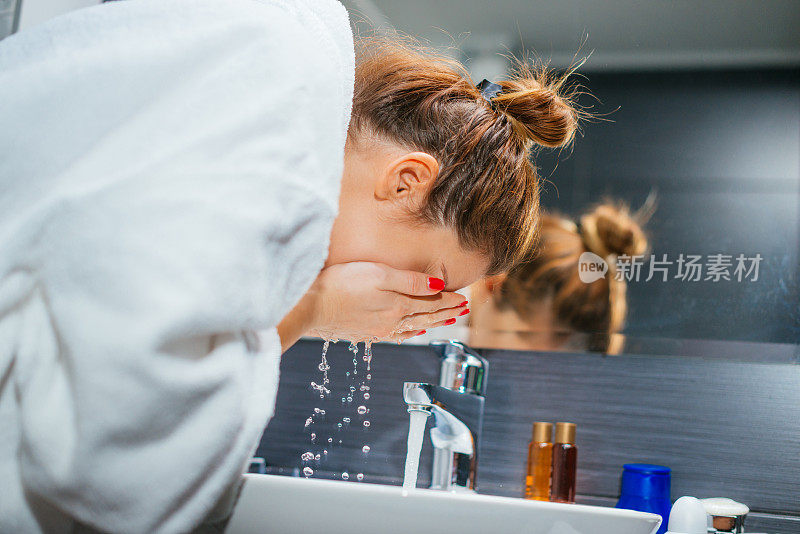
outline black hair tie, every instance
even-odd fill
[[[495,103],[491,100],[502,93],[502,87],[497,84],[484,79],[475,86],[480,91],[483,98],[489,103],[493,110],[496,110]]]

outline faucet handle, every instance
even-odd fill
[[[455,340],[435,340],[428,345],[440,355],[441,363],[439,385],[443,387],[463,393],[485,396],[486,383],[489,365],[488,361],[462,342]]]

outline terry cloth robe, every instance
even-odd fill
[[[346,10],[335,0],[133,0],[101,4],[60,17],[0,41],[0,524],[0,533],[71,532],[79,525],[116,533],[186,532],[199,523],[241,475],[274,409],[281,351],[276,325],[303,295],[323,267],[338,198],[353,91],[354,56],[352,35]]]

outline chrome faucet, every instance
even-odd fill
[[[410,382],[405,383],[403,395],[409,412],[416,410],[435,415],[435,425],[430,431],[434,449],[431,488],[440,490],[477,489],[476,481],[484,408],[484,399],[488,369],[488,362],[461,342],[450,340],[433,342],[429,345],[440,354],[441,362],[439,385]]]

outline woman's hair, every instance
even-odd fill
[[[535,304],[545,299],[552,299],[552,312],[557,325],[565,330],[589,333],[588,350],[609,351],[611,335],[619,332],[623,327],[627,309],[625,281],[615,279],[616,259],[642,255],[648,250],[648,241],[641,227],[644,216],[632,214],[626,204],[609,202],[598,205],[580,218],[580,225],[565,217],[547,214],[541,216],[541,241],[535,257],[516,266],[511,270],[494,298],[498,308],[511,308],[523,319],[530,317]],[[580,256],[586,252],[592,252],[606,261],[609,270],[604,277],[589,283],[583,282],[579,275]]]
[[[544,67],[535,67],[519,62],[507,80],[494,80],[503,90],[488,103],[460,63],[394,37],[368,37],[358,39],[354,99],[348,142],[357,143],[362,136],[376,136],[408,148],[429,153],[439,161],[440,171],[423,204],[415,215],[425,222],[444,225],[454,229],[463,248],[486,254],[490,260],[488,274],[506,271],[535,249],[539,223],[539,179],[531,159],[531,150],[534,144],[550,147],[564,146],[573,139],[579,120],[587,114],[571,101],[578,89],[565,87],[566,79],[573,71],[557,78]]]

